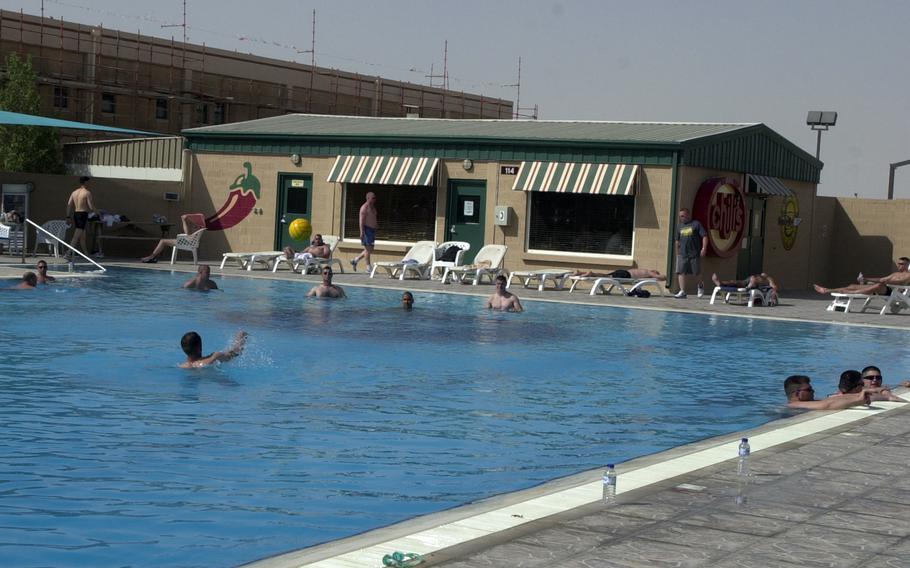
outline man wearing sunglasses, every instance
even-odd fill
[[[854,393],[840,395],[819,400],[814,399],[814,390],[808,376],[800,375],[789,376],[785,381],[784,388],[788,400],[787,407],[796,409],[817,410],[838,410],[860,405],[868,405],[870,394],[865,390]]]
[[[883,377],[879,368],[875,366],[867,366],[862,371],[862,375],[863,387],[868,390],[878,392],[871,392],[870,397],[871,401],[884,401],[907,402],[906,400],[897,396],[892,393],[891,389],[883,385]],[[910,386],[910,382],[904,381],[901,385],[905,387]]]
[[[321,284],[312,288],[307,295],[308,297],[329,298],[345,298],[346,294],[342,288],[332,283],[333,272],[331,267],[327,266],[322,268],[322,276],[323,280]]]
[[[892,293],[888,285],[905,286],[910,285],[910,258],[906,257],[900,257],[897,262],[897,271],[883,277],[861,278],[858,283],[839,288],[825,288],[815,283],[814,289],[821,294],[838,293],[867,294],[881,294],[886,295]]]

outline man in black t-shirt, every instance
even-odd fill
[[[679,223],[677,227],[676,242],[676,272],[680,289],[674,297],[679,298],[686,298],[686,275],[691,274],[699,277],[699,292],[704,289],[701,279],[701,268],[700,261],[707,253],[708,239],[707,232],[699,221],[692,219],[689,209],[684,208],[679,211]]]

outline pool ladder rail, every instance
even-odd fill
[[[28,218],[26,218],[25,222],[33,226],[38,231],[55,240],[67,248],[74,253],[77,254],[98,268],[102,272],[106,272],[106,268],[80,251],[70,245],[45,229]],[[70,259],[69,264],[71,273],[73,270],[74,262]],[[27,245],[23,242],[23,257]]]

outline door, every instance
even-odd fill
[[[486,192],[485,181],[467,180],[450,180],[448,187],[446,221],[446,233],[441,240],[450,241],[464,241],[470,243],[470,250],[465,253],[463,260],[465,264],[473,263],[474,256],[484,244],[485,196]]]
[[[767,199],[754,194],[745,194],[748,217],[746,233],[741,244],[741,249],[737,258],[737,279],[744,279],[753,274],[760,274],[763,270],[763,253],[765,233],[765,212]]]
[[[311,214],[312,190],[312,175],[279,174],[278,184],[277,217],[275,242],[277,250],[282,250],[285,246],[290,246],[297,250],[304,248],[309,245],[309,239],[302,241],[292,239],[287,230],[293,221],[300,218],[306,219],[312,223]]]

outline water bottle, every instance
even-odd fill
[[[863,284],[865,283],[864,276],[862,272],[859,272],[857,279],[857,281],[859,284]]]
[[[697,290],[697,296],[698,298],[702,298],[704,296],[705,292],[704,284],[701,281],[698,285]]]
[[[748,477],[750,474],[749,466],[750,446],[747,438],[742,438],[738,448],[738,457],[739,455],[737,472],[740,477]]]
[[[615,471],[614,464],[607,464],[607,468],[604,473],[602,478],[603,484],[603,504],[611,504],[615,502],[616,494],[617,475]]]

